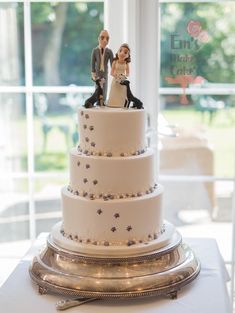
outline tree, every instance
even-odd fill
[[[60,70],[59,72],[61,48],[62,38],[66,20],[66,15],[68,4],[66,3],[60,3],[55,5],[54,12],[55,16],[54,20],[51,25],[50,33],[46,47],[43,59],[44,74],[45,80],[46,85],[61,85],[60,78]]]
[[[90,56],[92,48],[97,44],[97,39],[99,32],[103,27],[103,2],[81,2],[77,3],[31,3],[32,17],[33,62],[34,76],[34,84],[59,85],[57,84],[65,85],[69,84],[84,85],[91,85],[90,74]]]

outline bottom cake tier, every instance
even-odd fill
[[[62,189],[62,201],[63,223],[61,227],[61,232],[62,236],[72,241],[89,245],[98,246],[130,246],[138,244],[143,244],[148,245],[148,243],[159,238],[164,232],[164,227],[162,217],[162,199],[163,187],[159,185],[152,193],[137,197],[121,199],[114,199],[106,201],[102,199],[96,199],[92,200],[79,196],[73,194],[66,189],[66,187]]]
[[[62,222],[58,222],[53,228],[51,234],[51,239],[55,244],[64,249],[68,250],[72,252],[80,253],[82,255],[90,255],[93,257],[98,256],[113,257],[125,257],[139,255],[156,250],[160,249],[166,246],[171,242],[174,237],[174,241],[181,241],[181,237],[179,237],[177,232],[175,231],[175,227],[171,224],[167,222],[163,223],[164,230],[161,235],[157,238],[147,242],[140,242],[129,246],[125,245],[111,245],[107,246],[101,245],[95,245],[91,243],[86,243],[80,242],[64,236],[61,232]]]

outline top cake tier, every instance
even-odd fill
[[[116,108],[100,107],[90,108],[92,109],[79,108],[78,112],[79,130],[79,147],[80,151],[86,154],[105,156],[109,157],[116,156],[124,156],[137,155],[145,152],[146,147],[145,140],[145,110]]]

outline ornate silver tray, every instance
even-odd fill
[[[128,298],[158,295],[168,295],[172,298],[177,297],[177,292],[184,286],[196,278],[200,271],[200,264],[193,251],[186,244],[182,243],[181,237],[178,232],[171,243],[162,249],[143,254],[125,258],[116,258],[92,257],[80,254],[63,249],[54,243],[50,235],[48,238],[46,248],[38,255],[34,257],[33,261],[29,270],[30,275],[33,281],[38,285],[40,293],[55,293],[69,296],[100,299],[105,298]]]

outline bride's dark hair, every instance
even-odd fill
[[[129,45],[126,43],[125,43],[121,45],[118,51],[121,49],[121,48],[125,48],[128,49],[129,53],[129,56],[125,59],[126,63],[130,63],[131,62],[130,51]],[[114,62],[116,60],[118,60],[118,52],[115,54]]]

